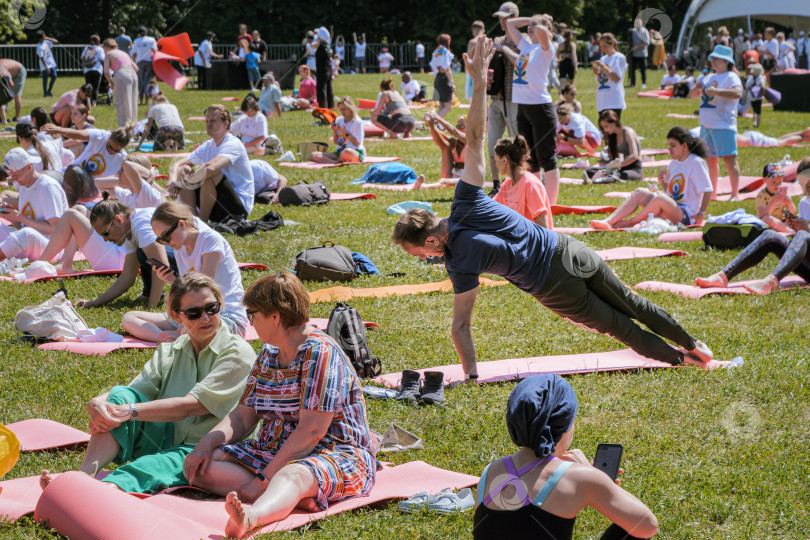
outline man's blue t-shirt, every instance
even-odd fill
[[[483,189],[459,180],[455,192],[455,196],[448,222],[449,227],[447,244],[445,252],[445,264],[456,294],[464,293],[477,287],[481,273],[491,273],[505,278],[520,289],[532,295],[539,293],[548,275],[551,258],[558,243],[558,236],[554,231],[543,228],[484,194]]]
[[[246,67],[248,69],[258,69],[258,63],[260,59],[260,55],[257,52],[253,51],[245,55]]]

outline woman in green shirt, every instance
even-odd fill
[[[87,406],[91,439],[79,470],[93,477],[111,461],[121,465],[101,481],[112,483],[127,492],[154,493],[169,487],[189,485],[183,471],[183,460],[197,442],[231,412],[242,393],[255,356],[253,349],[245,340],[230,333],[227,327],[221,324],[219,313],[223,299],[222,294],[209,276],[190,271],[175,280],[169,291],[168,308],[170,316],[184,327],[187,333],[171,343],[161,343],[152,358],[127,386],[116,386],[109,392],[91,399]],[[41,484],[44,490],[52,478],[47,470],[42,472]]]

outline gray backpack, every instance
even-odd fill
[[[336,246],[333,242],[327,241],[320,247],[306,249],[298,254],[293,261],[294,269],[299,279],[315,281],[350,281],[358,276],[356,265],[350,250],[342,246]]]
[[[278,202],[283,206],[308,206],[320,204],[326,204],[330,201],[331,192],[324,182],[316,182],[312,184],[304,182],[293,186],[287,186],[281,189],[278,194]]]

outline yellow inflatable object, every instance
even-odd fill
[[[20,454],[20,444],[15,434],[4,425],[0,423],[0,478],[10,471],[18,461]]]

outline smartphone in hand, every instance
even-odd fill
[[[604,472],[614,481],[618,476],[620,463],[623,451],[623,446],[619,444],[600,443],[597,448],[594,460],[594,466]]]
[[[179,273],[171,269],[171,267],[165,264],[159,260],[155,258],[147,258],[146,263],[150,265],[157,270],[164,268],[169,269],[176,276],[174,277],[179,277]]]

